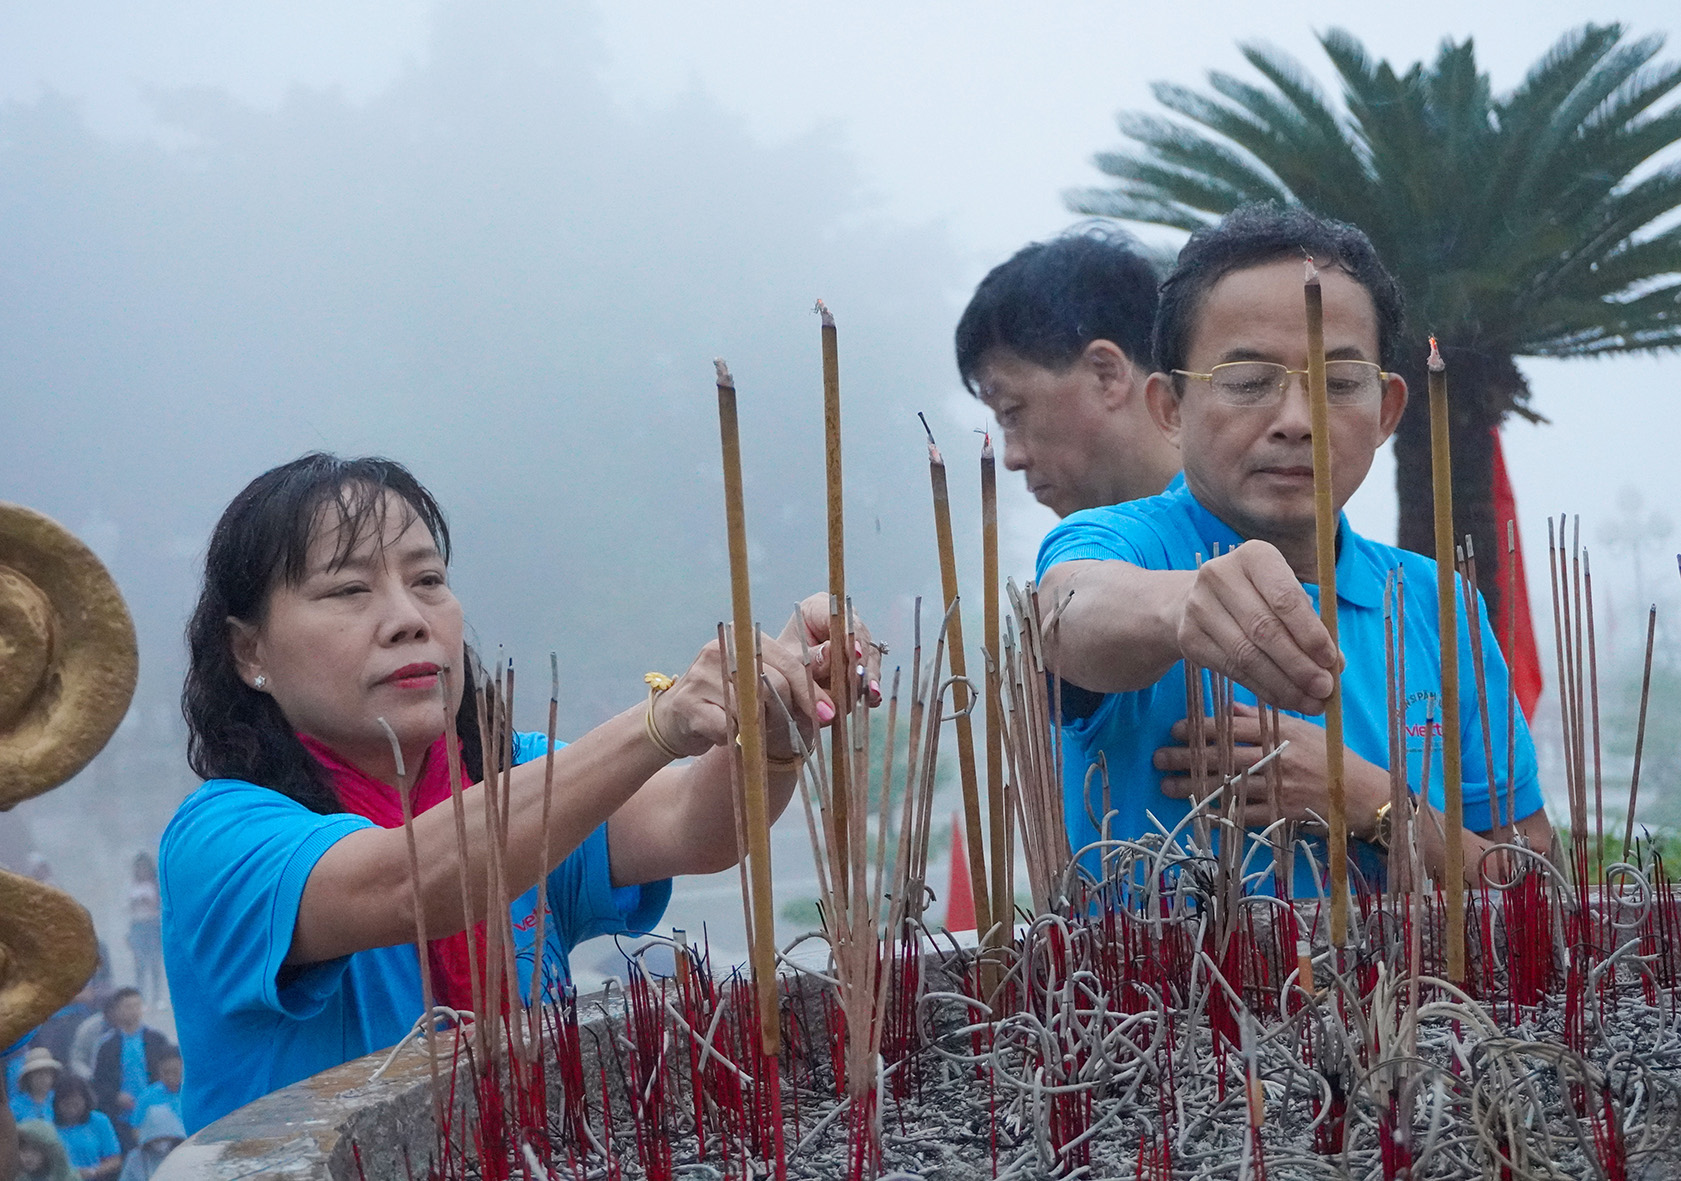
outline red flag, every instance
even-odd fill
[[[962,817],[954,812],[952,827],[952,841],[950,863],[950,878],[947,895],[946,930],[951,931],[975,930],[976,922],[968,859],[962,833]]]
[[[1542,674],[1532,616],[1522,554],[1521,533],[1516,527],[1515,502],[1502,448],[1500,433],[1496,427],[1493,431],[1492,496],[1500,558],[1499,610],[1492,624],[1498,641],[1503,649],[1508,645],[1509,627],[1516,622],[1514,650],[1504,652],[1518,701],[1526,719],[1531,719],[1543,686]],[[1513,522],[1513,537],[1516,543],[1511,572],[1505,570],[1506,522]]]

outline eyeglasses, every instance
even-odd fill
[[[1282,364],[1258,361],[1239,361],[1216,365],[1207,373],[1173,370],[1174,375],[1209,382],[1214,397],[1223,404],[1239,408],[1266,408],[1275,406],[1282,400],[1292,376],[1306,377],[1306,371],[1290,369]],[[1378,397],[1388,374],[1375,363],[1358,360],[1330,360],[1325,365],[1327,403],[1333,406],[1361,405]]]

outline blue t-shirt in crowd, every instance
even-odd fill
[[[159,855],[164,957],[184,1064],[181,1106],[189,1134],[251,1100],[336,1065],[392,1045],[408,1033],[423,1009],[418,960],[412,943],[373,949],[296,969],[285,969],[304,886],[316,862],[337,840],[374,823],[354,814],[319,815],[279,792],[237,780],[211,780],[186,799],[161,836]],[[605,823],[554,869],[545,883],[549,907],[545,976],[566,976],[568,949],[593,935],[647,930],[658,921],[670,896],[670,881],[616,888],[612,885]],[[535,886],[511,907],[514,924],[530,942]],[[515,763],[531,761],[546,749],[543,734],[516,734]]]
[[[1441,698],[1441,673],[1436,566],[1429,558],[1362,538],[1339,517],[1336,573],[1340,646],[1347,662],[1342,678],[1345,746],[1378,767],[1389,767],[1388,694],[1384,608],[1386,577],[1398,567],[1404,578],[1407,780],[1416,795],[1423,784],[1424,733],[1431,700]],[[1184,665],[1179,661],[1156,683],[1141,690],[1104,695],[1094,711],[1063,725],[1065,817],[1074,853],[1098,839],[1103,806],[1100,774],[1092,774],[1087,798],[1087,773],[1101,752],[1107,769],[1112,838],[1132,839],[1175,826],[1190,810],[1190,802],[1163,794],[1153,756],[1157,748],[1174,745],[1170,728],[1187,715]],[[1079,560],[1121,560],[1149,570],[1195,570],[1202,561],[1235,548],[1245,540],[1195,500],[1181,473],[1161,496],[1070,514],[1042,542],[1036,567],[1040,580],[1056,564]],[[1502,822],[1506,816],[1506,783],[1514,782],[1515,818],[1520,820],[1542,808],[1534,748],[1521,712],[1517,718],[1515,774],[1506,767],[1507,668],[1479,598],[1478,613],[1494,759],[1492,772],[1485,757],[1467,621],[1459,612],[1460,718],[1464,823],[1472,831],[1488,830],[1490,783],[1494,780]],[[1439,716],[1433,741],[1428,796],[1437,809],[1444,805]],[[1298,897],[1322,892],[1308,858],[1298,855],[1293,890]],[[1357,840],[1350,845],[1357,865],[1368,875],[1382,874],[1382,860],[1373,847]],[[1247,863],[1253,872],[1272,865],[1264,848]],[[1321,876],[1327,867],[1324,841],[1312,841]],[[1234,684],[1234,700],[1254,706],[1254,694]],[[1097,854],[1088,852],[1081,862],[1095,874]],[[1303,585],[1317,611],[1318,586]],[[1212,702],[1211,685],[1205,676],[1204,701]],[[1306,719],[1323,727],[1323,715]]]
[[[10,1096],[9,1105],[15,1121],[19,1123],[30,1120],[41,1120],[49,1123],[53,1122],[52,1104],[53,1100],[53,1093],[49,1092],[45,1099],[39,1102],[25,1092],[15,1092]]]
[[[121,1149],[112,1123],[104,1113],[94,1110],[85,1122],[71,1126],[57,1126],[56,1130],[67,1151],[71,1165],[77,1169],[90,1168],[97,1165],[103,1159],[121,1154]]]
[[[121,1037],[121,1090],[133,1098],[152,1083],[147,1065],[144,1032],[139,1030],[132,1034],[126,1034],[118,1030],[109,1036]],[[129,1120],[130,1126],[138,1126],[138,1113],[131,1113]]]
[[[158,1105],[166,1106],[185,1122],[182,1112],[181,1091],[170,1091],[162,1081],[147,1084],[141,1091],[134,1093],[135,1106],[129,1117],[130,1125],[139,1129],[149,1108]]]

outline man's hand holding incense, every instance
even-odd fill
[[[1177,643],[1183,658],[1241,683],[1261,699],[1298,713],[1319,714],[1326,708],[1341,657],[1293,570],[1278,549],[1265,541],[1252,540],[1202,564],[1185,595],[1177,623]]]
[[[1269,765],[1235,782],[1230,790],[1242,799],[1237,818],[1245,827],[1264,827],[1282,818],[1307,824],[1323,835],[1330,812],[1326,774],[1325,728],[1301,718],[1280,716],[1278,739],[1289,744]],[[1214,718],[1204,718],[1203,733],[1207,743],[1203,755],[1204,777],[1196,778],[1189,722],[1176,722],[1170,734],[1179,745],[1161,747],[1154,754],[1154,766],[1165,773],[1160,784],[1164,794],[1177,798],[1201,798],[1220,786],[1220,754],[1214,743]],[[1345,813],[1351,836],[1365,838],[1375,832],[1377,809],[1390,797],[1388,773],[1344,747]],[[1236,703],[1232,718],[1232,771],[1234,775],[1258,763],[1264,755],[1262,720],[1256,708]],[[1273,783],[1277,784],[1277,808],[1272,803]]]

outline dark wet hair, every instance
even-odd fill
[[[993,270],[981,281],[955,329],[956,365],[969,392],[978,394],[976,374],[987,351],[1002,348],[1036,365],[1062,372],[1072,365],[1092,341],[1102,339],[1115,343],[1136,364],[1148,368],[1158,280],[1157,270],[1130,233],[1100,224],[1027,246]]]
[[[318,519],[334,520],[340,529],[334,563],[345,562],[363,540],[384,535],[388,491],[428,529],[446,564],[451,553],[448,526],[436,500],[402,464],[379,457],[348,459],[312,452],[260,475],[234,498],[211,533],[200,597],[187,626],[189,665],[181,703],[189,732],[188,763],[200,777],[240,779],[276,790],[320,814],[343,811],[323,769],[304,747],[271,696],[251,688],[239,675],[229,638],[229,618],[260,624],[274,588],[283,583],[295,585],[306,575],[308,550]],[[484,777],[475,693],[464,692],[456,721],[466,774],[472,782]],[[469,687],[476,682],[474,654],[464,646],[463,674]]]
[[[1268,202],[1240,206],[1215,224],[1196,231],[1182,248],[1174,267],[1162,283],[1155,318],[1153,352],[1155,368],[1162,373],[1184,368],[1193,326],[1205,294],[1227,274],[1286,258],[1313,257],[1321,267],[1335,266],[1364,287],[1373,299],[1379,337],[1379,364],[1394,368],[1405,322],[1403,292],[1393,275],[1385,268],[1367,235],[1356,226],[1317,215],[1303,208]]]
[[[74,1072],[66,1070],[61,1072],[55,1086],[52,1102],[53,1122],[60,1127],[78,1126],[89,1119],[96,1108],[93,1092],[89,1084]],[[65,1101],[79,1096],[84,1106],[83,1119],[76,1124],[66,1124],[63,1109]]]

